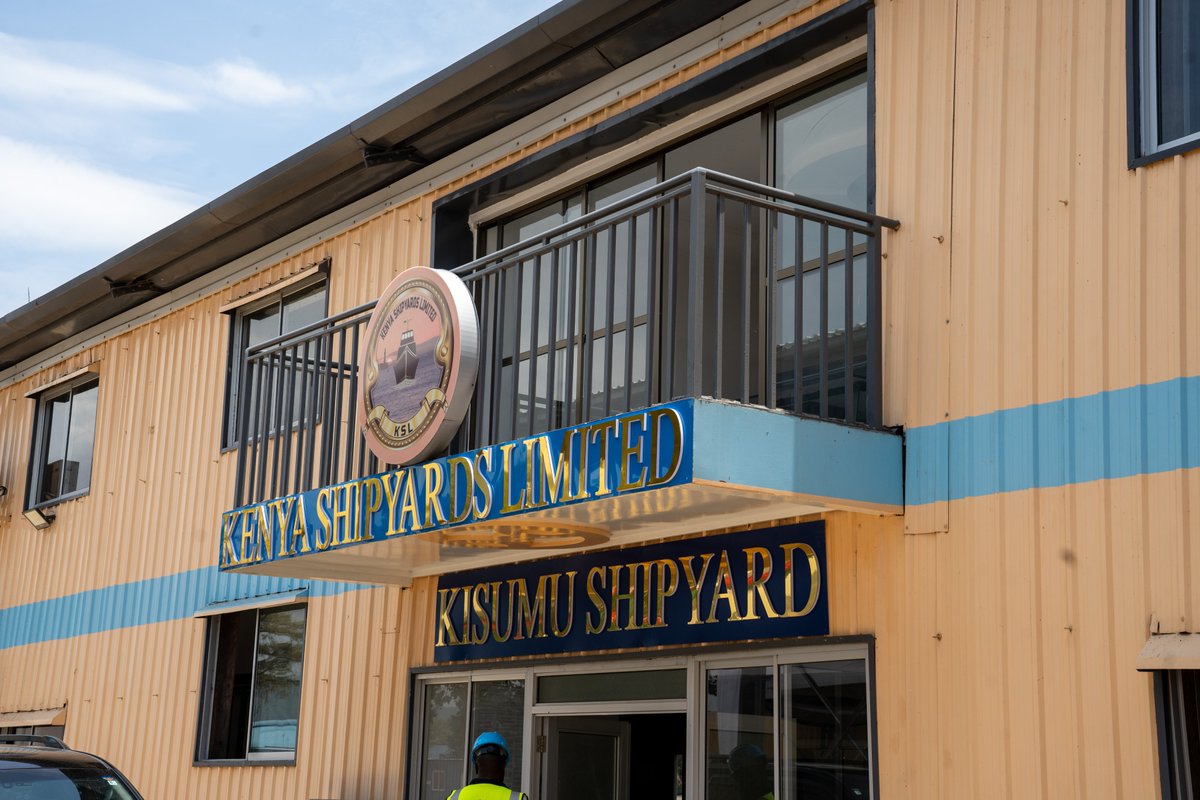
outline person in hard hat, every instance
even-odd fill
[[[477,737],[472,747],[471,756],[477,777],[460,789],[455,789],[446,800],[528,800],[527,795],[520,791],[511,789],[504,784],[504,777],[509,755],[509,749],[503,737],[497,732],[484,732]]]
[[[728,764],[740,800],[774,800],[773,788],[774,776],[767,758],[762,749],[752,744],[745,744],[734,747],[728,757]]]

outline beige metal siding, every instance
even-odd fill
[[[885,0],[876,6],[878,210],[904,223],[884,240],[886,418],[909,428],[1200,373],[1196,318],[1200,303],[1200,153],[1176,157],[1133,171],[1126,169],[1124,3],[1077,0]],[[1144,798],[1158,795],[1151,679],[1132,668],[1153,614],[1167,630],[1194,630],[1200,622],[1200,549],[1191,540],[1200,487],[1194,469],[931,503],[891,520],[836,514],[828,516],[832,632],[876,636],[879,769],[882,798]],[[261,273],[0,390],[0,480],[11,492],[0,504],[0,608],[213,565],[219,514],[231,500],[233,455],[219,452],[229,322],[218,308],[330,256],[330,310],[338,311],[372,299],[398,270],[428,261],[432,200],[567,137],[837,5],[823,1],[564,127],[418,199],[398,205],[272,264]],[[0,711],[68,704],[67,739],[111,757],[153,797],[392,798],[402,789],[409,666],[430,663],[434,587],[423,580],[412,587],[356,591],[311,601],[297,766],[192,768],[204,623],[185,619],[0,651]],[[24,393],[91,363],[102,378],[91,494],[61,505],[53,528],[36,533],[20,518],[33,408]]]

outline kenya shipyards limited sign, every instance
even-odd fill
[[[443,449],[450,441],[466,414],[475,385],[479,348],[478,319],[467,287],[454,273],[423,267],[407,268],[387,286],[370,319],[360,363],[363,376],[357,414],[368,446],[384,463],[402,465],[418,462]]]

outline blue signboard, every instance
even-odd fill
[[[693,466],[693,401],[687,399],[533,436],[239,508],[222,515],[220,569],[236,569],[425,532],[445,530],[501,519],[541,513],[556,507],[690,483]]]
[[[441,662],[768,638],[829,635],[824,524],[819,521],[800,524],[529,562],[444,575],[439,580],[434,658]]]

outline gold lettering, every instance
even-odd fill
[[[660,559],[655,563],[657,568],[656,615],[656,620],[652,627],[665,627],[665,598],[675,594],[679,584],[679,572],[678,567],[673,559]],[[670,583],[666,582],[666,575],[669,571],[670,575]],[[698,618],[698,608],[696,614]]]
[[[424,464],[425,490],[425,512],[426,527],[432,527],[446,524],[446,516],[443,509],[440,495],[445,482],[442,464],[435,461]]]
[[[546,574],[539,577],[537,592],[533,604],[530,604],[528,590],[524,579],[511,579],[509,583],[515,583],[518,590],[517,595],[517,628],[514,638],[519,639],[525,638],[527,630],[529,638],[543,638],[547,636],[545,629]]]
[[[570,490],[570,471],[568,443],[572,438],[573,431],[564,435],[564,447],[555,460],[552,454],[549,437],[543,436],[536,439],[540,444],[541,482],[540,492],[542,505],[560,503],[560,490],[562,502],[573,500]]]
[[[646,482],[646,486],[655,486],[667,483],[675,477],[681,464],[683,440],[683,425],[681,417],[676,409],[668,407],[649,411],[649,428],[651,432],[650,459],[653,473]],[[659,462],[661,445],[662,425],[664,420],[670,425],[672,436],[672,448],[666,470],[660,475],[656,473],[656,467]]]
[[[576,571],[569,571],[565,573],[567,580],[566,601],[567,609],[566,624],[560,628],[559,621],[560,596],[559,591],[559,578],[563,576],[561,572],[551,575],[550,614],[552,635],[557,638],[563,638],[569,634],[573,626],[573,608],[574,586]]]
[[[785,571],[785,594],[786,610],[783,616],[788,618],[808,615],[814,608],[820,595],[821,581],[819,565],[815,552],[811,546],[803,543],[783,544]],[[798,611],[794,609],[794,594],[795,590],[794,577],[796,567],[794,553],[797,549],[804,553],[808,564],[810,580],[810,591],[805,606]]]
[[[357,487],[356,483],[332,487],[334,491],[332,516],[333,528],[333,535],[332,544],[336,546],[350,541],[352,504],[351,499],[351,492]]]
[[[691,616],[688,625],[702,624],[699,612],[699,604],[701,588],[711,561],[715,554],[711,553],[701,554],[702,566],[698,579],[694,573],[692,567],[692,562],[695,556],[688,556],[684,559],[680,559],[680,563],[684,570],[685,577],[691,597]]]
[[[293,495],[275,503],[276,519],[275,527],[278,532],[279,542],[278,553],[281,558],[291,555],[288,549],[288,522],[292,514],[297,498]]]
[[[502,503],[500,512],[504,514],[519,510],[525,506],[526,498],[526,492],[524,487],[516,500],[511,500],[512,466],[512,451],[517,443],[507,443],[500,446],[501,453],[502,487]]]
[[[591,609],[585,616],[585,629],[588,634],[597,634],[603,632],[608,615],[605,600],[595,586],[595,579],[599,577],[601,589],[605,588],[605,582],[606,570],[600,566],[594,566],[589,569],[586,584],[587,595],[598,613],[594,623]]]
[[[407,471],[407,480],[405,480],[401,504],[400,519],[401,529],[409,532],[422,530],[423,526],[421,522],[419,505],[417,500],[415,483],[411,469]]]
[[[745,548],[747,576],[746,609],[745,620],[754,620],[759,619],[756,609],[755,593],[761,600],[767,617],[771,619],[777,619],[780,615],[774,608],[766,588],[766,584],[772,575],[773,568],[771,555],[766,548],[758,547]],[[760,574],[757,568],[757,561],[761,557],[763,566]]]
[[[461,589],[457,588],[449,589],[438,589],[438,630],[436,646],[442,646],[446,643],[444,638],[448,635],[451,645],[459,645],[460,641],[456,635],[450,617],[455,598]]]
[[[282,505],[282,499],[277,499],[258,507],[259,524],[258,529],[258,536],[255,543],[256,561],[273,560],[273,547],[275,520],[277,516],[275,509],[276,504]]]
[[[488,447],[476,452],[474,463],[474,479],[476,488],[484,500],[481,505],[477,496],[473,496],[471,501],[473,514],[475,519],[487,519],[491,513],[493,500],[491,483],[487,480],[481,463],[486,462],[486,469],[490,473],[492,469],[492,448]]]
[[[488,584],[476,584],[472,592],[472,608],[481,626],[477,634],[473,626],[470,632],[470,643],[478,645],[487,643],[491,624],[485,604],[489,603],[490,588]]]
[[[222,522],[222,566],[234,566],[240,563],[235,550],[233,542],[233,532],[235,528],[238,517],[238,511],[223,513]]]
[[[497,624],[500,618],[500,582],[493,582],[491,592],[493,599],[493,605],[491,623],[492,638],[495,642],[502,643],[509,639],[513,630],[513,611],[512,582],[509,581],[509,593],[507,605],[507,626],[502,637]]]
[[[627,491],[639,488],[645,485],[646,475],[646,470],[644,466],[640,467],[634,478],[629,478],[631,473],[629,460],[631,456],[636,456],[639,461],[643,461],[643,441],[645,433],[646,414],[635,417],[626,418],[620,438],[621,445],[620,450],[619,477],[618,491]],[[642,432],[636,436],[636,444],[631,445],[634,435],[634,429],[635,423],[642,426]]]
[[[598,486],[594,494],[598,497],[613,493],[608,479],[609,465],[609,434],[620,434],[620,419],[612,419],[594,424],[588,427],[588,441],[595,442],[598,434],[599,438]]]
[[[300,541],[300,548],[298,552],[303,553],[307,553],[311,552],[311,547],[309,541],[305,507],[303,500],[299,497],[296,503],[291,535],[291,551],[293,554],[297,552],[296,543],[298,537]]]
[[[716,612],[718,603],[721,599],[726,601],[729,611],[728,617],[729,621],[741,621],[742,617],[737,604],[737,599],[733,584],[732,575],[727,552],[722,550],[718,565],[718,571],[715,577],[715,589],[706,623],[711,623],[717,621]]]
[[[610,566],[611,578],[610,596],[611,604],[608,632],[623,630],[617,620],[620,613],[620,604],[624,599],[628,604],[628,617],[626,629],[633,630],[640,629],[636,617],[636,608],[638,563],[627,565],[614,565]],[[629,571],[629,592],[620,592],[620,577],[622,570],[627,567]]]
[[[472,477],[472,465],[470,460],[461,456],[452,456],[447,462],[449,503],[450,513],[448,523],[454,525],[464,522],[471,515],[473,486]],[[461,511],[458,504],[458,496],[461,488],[463,496]],[[461,473],[461,481],[457,476]]]
[[[576,436],[579,443],[578,456],[578,492],[575,499],[588,499],[591,495],[589,488],[590,462],[590,450],[586,430],[577,428],[571,431],[569,435]]]
[[[368,477],[361,481],[361,498],[360,514],[361,524],[356,525],[356,534],[355,541],[372,538],[371,527],[372,518],[383,506],[385,491],[383,481],[377,477]]]
[[[397,512],[400,496],[399,486],[407,473],[397,470],[381,476],[388,512],[388,526],[385,536],[390,537],[402,532],[398,524]]]
[[[241,534],[240,559],[242,563],[257,561],[256,549],[252,548],[248,550],[248,545],[253,545],[257,530],[257,524],[251,525],[251,521],[257,522],[256,507],[242,509],[242,530]]]
[[[524,440],[526,454],[525,462],[526,468],[526,487],[523,491],[526,498],[526,509],[542,507],[547,506],[547,501],[544,496],[539,498],[538,493],[539,484],[537,468],[540,462],[537,453],[540,448],[540,443],[546,437],[537,437]]]
[[[317,496],[317,510],[320,526],[316,534],[316,551],[323,551],[329,548],[334,539],[331,530],[331,522],[329,513],[332,503],[332,489],[327,487],[319,490]]]

